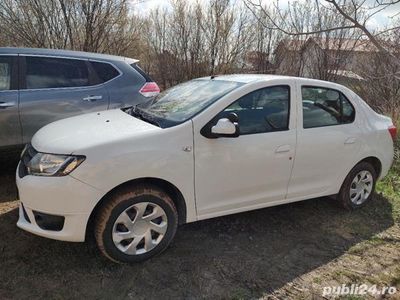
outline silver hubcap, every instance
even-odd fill
[[[133,205],[122,212],[116,220],[113,226],[112,238],[115,245],[122,252],[129,255],[136,255],[145,253],[151,250],[159,244],[163,238],[167,230],[168,223],[165,211],[157,204],[146,202],[141,202]]]
[[[372,175],[369,171],[363,170],[365,171],[360,171],[354,178],[351,184],[350,189],[350,198],[353,203],[357,205],[359,205],[363,203],[368,198],[372,191],[373,183],[373,179]]]

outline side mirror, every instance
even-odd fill
[[[208,138],[229,137],[238,137],[240,132],[239,131],[238,118],[237,114],[233,113],[231,113],[226,117],[218,119],[217,124],[213,123],[206,126],[201,130],[202,135]],[[212,124],[216,124],[213,127]]]
[[[232,135],[236,133],[236,126],[227,118],[223,118],[219,119],[216,125],[211,127],[211,133],[219,135]]]

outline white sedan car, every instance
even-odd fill
[[[179,224],[317,197],[335,195],[344,207],[350,209],[361,207],[372,198],[376,181],[386,175],[392,163],[393,146],[396,130],[390,118],[377,114],[358,96],[346,87],[333,83],[309,79],[268,75],[228,75],[196,79],[176,86],[163,92],[149,103],[126,110],[113,110],[83,115],[55,122],[42,128],[23,152],[17,172],[17,183],[21,200],[18,227],[44,237],[67,241],[83,242],[88,234],[94,234],[102,254],[117,262],[133,262],[142,261],[163,251],[172,240]]]

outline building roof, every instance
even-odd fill
[[[363,77],[352,71],[348,70],[329,70],[329,73],[339,75],[337,76],[344,77],[352,79],[361,80],[366,80]]]

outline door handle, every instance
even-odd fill
[[[351,144],[355,144],[356,140],[356,138],[355,137],[351,137],[347,139],[346,140],[344,143],[345,145],[348,144],[346,145]]]
[[[17,105],[16,104],[16,102],[0,102],[0,109],[3,109]]]
[[[282,153],[289,152],[290,150],[290,145],[282,145],[278,147],[275,151],[275,153]]]
[[[100,95],[92,95],[85,97],[81,100],[91,102],[98,100],[101,100],[102,98],[102,96]]]

